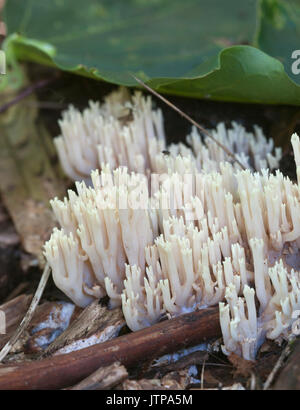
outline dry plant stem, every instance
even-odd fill
[[[3,348],[0,353],[0,363],[4,359],[11,349],[16,342],[22,334],[29,324],[32,318],[38,304],[40,300],[46,285],[50,274],[50,268],[48,264],[46,264],[36,292],[34,296],[27,312],[25,316],[14,334],[11,338],[6,344]]]
[[[137,332],[128,334],[100,344],[64,355],[54,356],[38,361],[9,364],[4,366],[0,366],[0,390],[5,389],[59,389],[75,385],[101,367],[105,367],[118,361],[127,368],[140,364],[144,361],[170,353],[186,347],[196,345],[212,338],[219,337],[221,333],[219,321],[219,307],[214,307],[183,315],[157,324]]]
[[[204,359],[201,372],[201,390],[205,389],[204,388],[204,373],[205,369],[206,359]]]
[[[16,104],[20,101],[33,93],[38,89],[42,88],[48,85],[54,81],[57,77],[57,76],[46,79],[40,80],[34,84],[28,87],[10,101],[4,104],[0,107],[0,114],[4,112],[10,108],[12,106]]]
[[[273,376],[272,379],[267,387],[269,387],[274,379],[275,375],[280,369],[282,365],[286,358],[290,355],[290,356],[287,362],[279,375],[275,384],[273,387],[274,390],[300,390],[300,339],[298,338],[294,345],[288,344],[284,350],[281,356],[276,364],[276,371]]]
[[[110,389],[115,386],[127,379],[128,375],[126,368],[119,363],[115,363],[106,367],[102,367],[97,370],[85,379],[76,385],[66,390],[103,390]]]
[[[279,370],[282,366],[286,358],[287,358],[291,351],[291,346],[288,344],[282,352],[278,360],[275,365],[264,384],[263,389],[264,390],[268,390],[273,382],[276,375]]]
[[[191,123],[202,132],[204,133],[215,142],[218,146],[222,148],[226,154],[230,156],[235,162],[239,164],[239,165],[243,170],[247,169],[245,167],[227,147],[226,147],[212,136],[207,130],[194,120],[188,115],[182,111],[176,106],[164,97],[155,91],[141,80],[133,75],[131,76],[140,84],[150,92],[158,98],[168,105]]]

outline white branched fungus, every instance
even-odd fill
[[[255,304],[255,290],[246,285],[243,291],[244,298],[238,297],[235,287],[232,284],[227,287],[225,297],[228,304],[225,305],[222,301],[219,305],[220,313],[220,321],[223,337],[224,345],[222,349],[225,354],[234,353],[244,357],[247,360],[252,360],[255,356],[257,351],[264,339],[263,330],[257,326],[257,316]]]
[[[275,148],[275,154],[272,154],[274,147],[274,143],[272,139],[267,140],[263,133],[261,128],[255,125],[254,128],[254,134],[246,131],[242,125],[232,122],[232,128],[227,130],[224,123],[219,123],[215,130],[210,130],[211,135],[218,141],[232,152],[236,153],[237,158],[248,168],[253,168],[258,171],[263,168],[267,168],[271,169],[278,168],[282,153],[280,148]],[[230,161],[224,150],[211,139],[207,136],[202,139],[194,126],[191,133],[187,138],[187,141],[192,148],[195,156],[198,169],[202,169],[207,172],[220,171],[219,165],[225,161]]]
[[[52,269],[53,278],[56,286],[66,293],[78,306],[85,306],[91,302],[93,298],[98,298],[104,296],[103,290],[95,284],[95,279],[90,265],[85,254],[80,247],[77,239],[76,239],[71,232],[69,235],[65,234],[63,230],[59,230],[55,228],[50,240],[45,245],[45,254]]]
[[[153,110],[151,97],[144,98],[141,93],[137,92],[131,97],[123,87],[107,97],[102,105],[93,102],[81,113],[72,106],[64,113],[59,123],[62,135],[56,138],[55,142],[62,166],[69,177],[75,180],[88,180],[92,170],[101,168],[101,164],[108,164],[112,170],[120,165],[125,166],[131,171],[145,173],[147,169],[151,169],[151,160],[165,148],[165,140],[162,114],[160,110]]]
[[[146,275],[142,272],[140,267],[126,265],[126,278],[124,282],[124,290],[122,294],[122,303],[123,311],[127,324],[131,330],[135,331],[151,325],[157,322],[162,316],[164,312],[162,308],[162,295],[159,281],[162,278],[153,272],[152,268],[146,268]]]
[[[108,294],[111,300],[111,307],[121,303],[121,294],[124,286],[123,282],[125,277],[125,263],[136,264],[144,270],[145,264],[144,247],[152,243],[158,231],[155,214],[153,218],[147,209],[138,209],[139,204],[143,202],[140,197],[148,196],[147,180],[142,175],[128,174],[126,169],[117,169],[112,173],[105,167],[100,176],[97,171],[92,173],[94,188],[86,186],[84,182],[77,183],[77,196],[74,191],[69,191],[69,199],[65,198],[63,202],[55,198],[51,203],[54,212],[62,228],[61,231],[55,230],[45,246],[45,255],[55,273],[54,277],[68,277],[69,268],[66,262],[70,256],[71,241],[74,248],[73,252],[79,260],[83,254],[94,279],[94,285],[100,287],[102,294]],[[70,291],[68,287],[68,281],[64,279],[61,284],[57,278],[55,283],[77,303],[77,299],[72,298],[74,283],[70,281]],[[85,292],[81,285],[83,281],[81,277],[78,281],[79,293]],[[82,296],[81,306],[88,303],[90,298],[84,299]],[[70,247],[58,245],[67,241]],[[60,250],[53,253],[52,248]],[[64,233],[70,234],[69,240]],[[76,274],[70,271],[70,276]]]
[[[229,304],[220,303],[220,320],[224,342],[223,351],[226,355],[232,352],[243,356],[246,360],[254,360],[258,349],[266,337],[272,340],[281,340],[289,337],[293,323],[296,318],[292,313],[300,310],[300,281],[299,272],[295,272],[292,268],[290,272],[284,267],[282,259],[272,267],[268,268],[267,273],[270,280],[272,293],[265,308],[260,304],[260,314],[257,313],[255,305],[255,289],[245,286],[243,292],[244,298],[238,297],[235,289],[232,283],[226,290],[225,298]],[[255,280],[256,294],[258,288]]]
[[[132,97],[124,88],[108,96],[102,105],[93,103],[82,113],[72,108],[64,114],[61,123],[62,136],[57,138],[56,144],[63,167],[71,178],[87,181],[76,182],[77,194],[71,190],[63,201],[56,199],[50,202],[62,230],[55,229],[50,239],[45,245],[45,255],[52,268],[55,282],[77,305],[84,306],[94,299],[108,294],[111,307],[121,304],[128,326],[134,331],[153,324],[165,316],[170,317],[219,303],[224,354],[236,353],[252,361],[265,338],[279,340],[290,337],[296,310],[300,310],[300,143],[298,135],[293,133],[292,142],[297,169],[298,185],[277,171],[281,155],[280,149],[274,149],[273,141],[266,139],[259,127],[254,126],[254,133],[250,133],[234,122],[230,130],[220,123],[211,133],[221,143],[234,153],[247,170],[242,170],[213,140],[202,136],[194,129],[187,138],[187,144],[166,144],[161,110],[153,110],[151,98],[136,92]]]
[[[73,106],[64,112],[59,123],[61,131],[61,135],[54,139],[61,163],[66,174],[73,180],[84,180],[89,181],[91,170],[100,169],[102,164],[108,164],[112,170],[120,166],[125,166],[131,171],[142,173],[149,171],[160,173],[164,173],[168,171],[179,172],[179,167],[182,171],[186,165],[186,157],[192,167],[204,172],[219,171],[221,162],[232,161],[218,144],[207,137],[202,138],[194,127],[186,142],[190,148],[181,143],[167,146],[168,155],[164,154],[166,147],[166,141],[162,113],[160,109],[153,109],[151,96],[145,97],[138,91],[131,96],[125,88],[121,88],[107,96],[102,104],[90,101],[89,106],[82,113]],[[246,167],[253,168],[258,171],[262,168],[274,169],[278,167],[281,156],[281,149],[276,147],[274,155],[274,144],[272,139],[267,140],[259,126],[254,127],[254,134],[246,131],[244,127],[233,122],[232,127],[227,130],[224,123],[220,123],[215,130],[210,130],[215,139],[231,150]]]

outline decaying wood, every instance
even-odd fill
[[[274,386],[274,390],[300,390],[300,339],[298,338],[295,342],[295,346],[293,346],[293,350],[289,357],[288,361],[281,371],[277,380]],[[289,351],[285,353],[290,353],[292,347],[288,345]]]
[[[64,329],[68,324],[68,312],[62,308],[69,304],[74,310],[74,305],[66,302],[46,302],[39,306],[38,306],[27,329],[11,349],[12,353],[20,352],[35,353],[43,349],[43,345],[47,344],[47,340],[51,340],[59,333],[60,329]],[[5,312],[6,322],[6,332],[4,335],[0,335],[0,348],[2,348],[12,336],[22,319],[25,315],[32,299],[32,295],[21,295],[0,306],[0,311]],[[72,309],[70,309],[69,315],[72,315]]]
[[[36,101],[35,96],[32,94],[0,115],[0,192],[4,203],[13,220],[16,229],[20,236],[24,250],[35,255],[42,263],[42,246],[44,242],[48,238],[55,223],[53,215],[49,207],[49,199],[55,196],[62,197],[64,193],[64,181],[59,178],[61,174],[53,160],[55,156],[55,149],[51,138],[43,125],[38,118],[38,108],[25,103]],[[2,106],[20,91],[11,89],[9,85],[1,93],[0,102]]]
[[[79,383],[68,390],[103,390],[110,389],[121,383],[126,379],[127,379],[128,375],[127,371],[125,367],[119,363],[113,363],[113,364],[105,367],[101,367],[85,379]]]
[[[84,309],[78,317],[46,350],[44,354],[45,356],[56,352],[56,354],[62,354],[67,353],[100,343],[105,342],[117,336],[120,330],[125,323],[121,308],[110,310],[106,307],[99,304],[98,301],[94,301],[91,305]]]
[[[138,380],[126,380],[119,389],[126,390],[166,390],[161,384],[159,379],[142,379]]]
[[[59,302],[46,302],[38,306],[32,319],[27,329],[12,348],[10,353],[23,352],[27,354],[33,354],[44,351],[49,344],[67,328],[74,313],[75,305],[71,303],[57,301]]]
[[[13,326],[17,324],[24,315],[29,306],[32,296],[33,295],[27,295],[23,294],[5,303],[0,306],[0,310],[5,313],[6,319],[6,325],[7,329],[9,329]]]
[[[20,322],[25,315],[28,308],[30,304],[31,298],[32,300],[32,295],[21,295],[0,306],[0,311],[4,312],[5,316],[6,326],[6,334],[0,334],[0,349],[4,346],[10,338]]]
[[[158,371],[164,374],[169,372],[178,371],[191,366],[196,365],[202,365],[204,362],[208,357],[208,352],[206,351],[198,351],[191,353],[173,362],[165,363],[164,363],[160,365],[153,365],[150,370],[156,369]]]
[[[128,334],[100,344],[64,355],[55,356],[30,363],[6,365],[0,366],[0,389],[54,389],[68,387],[74,385],[101,367],[109,365],[117,361],[129,368],[146,360],[152,359],[204,341],[220,336],[221,332],[219,321],[219,315],[218,306],[183,315],[173,319],[162,322],[137,332]]]
[[[182,370],[178,372],[170,372],[160,379],[155,378],[155,379],[128,380],[125,380],[122,385],[123,390],[182,390],[186,389],[190,382],[190,377],[187,370]]]
[[[26,314],[18,327],[15,332],[10,339],[5,345],[0,352],[0,363],[4,359],[11,349],[15,344],[29,324],[32,318],[38,304],[42,295],[50,274],[50,268],[47,262],[43,272],[39,285],[33,298]]]

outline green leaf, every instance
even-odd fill
[[[244,44],[252,44],[255,37],[256,21],[256,0],[250,0],[200,0],[84,0],[9,0],[5,10],[8,29],[10,34],[5,44],[8,53],[20,58],[34,61],[93,78],[130,86],[136,85],[131,73],[135,74],[159,91],[192,97],[245,102],[300,104],[300,88],[287,75],[281,63],[256,48]]]
[[[278,61],[255,48],[248,46],[235,46],[224,50],[219,55],[219,63],[220,69],[214,71],[201,78],[194,80],[184,80],[162,87],[161,91],[181,95],[196,97],[199,95],[217,100],[276,104],[300,104],[300,87],[294,84],[292,80],[285,74],[283,65]]]
[[[299,0],[285,0],[285,2],[276,0],[261,0],[260,17],[260,24],[257,36],[257,45],[265,52],[282,62],[287,73],[296,83],[300,85],[300,74],[293,73],[292,69],[292,65],[295,60],[291,57],[294,50],[299,50],[299,59],[300,57],[300,4]]]

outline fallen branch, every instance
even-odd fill
[[[195,345],[221,335],[218,306],[183,315],[173,319],[162,322],[137,332],[128,334],[100,344],[64,355],[54,356],[38,361],[17,363],[0,366],[0,389],[58,389],[68,387],[76,384],[101,367],[107,366],[115,362],[119,362],[127,368],[165,354],[174,352],[185,347]]]
[[[50,274],[50,268],[48,264],[46,264],[45,268],[41,277],[39,285],[26,314],[16,331],[0,352],[0,363],[4,359],[11,349],[16,342],[22,334],[29,324],[32,318],[38,304],[42,295]]]

